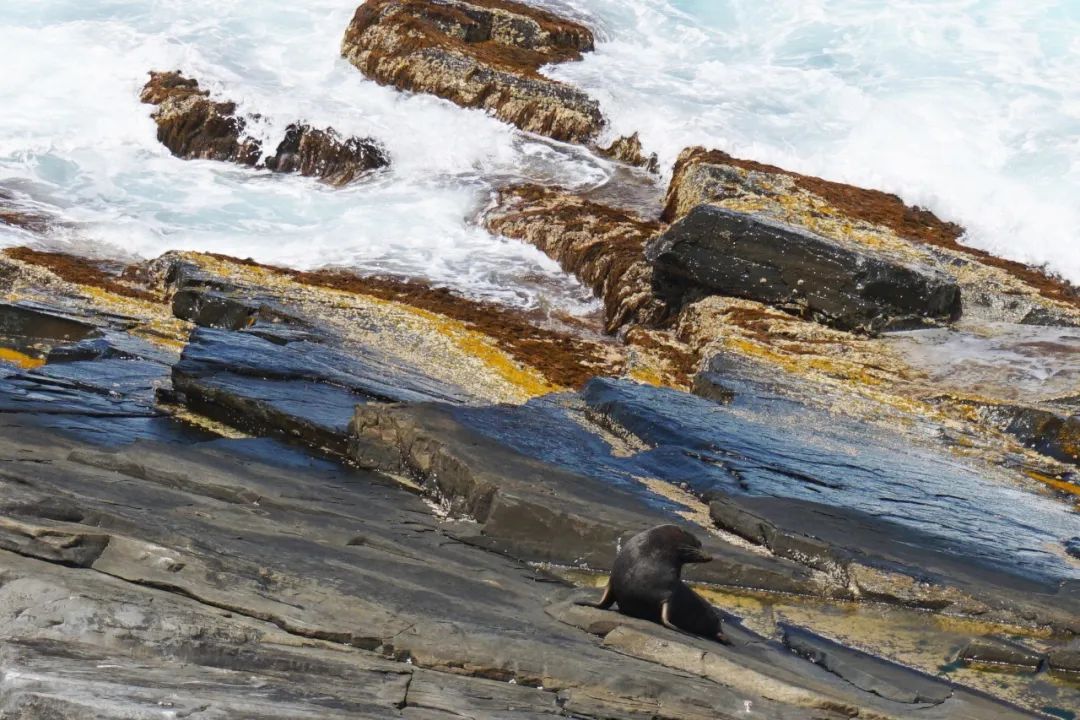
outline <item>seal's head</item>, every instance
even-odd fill
[[[702,543],[694,535],[675,525],[662,525],[653,528],[643,533],[645,549],[650,553],[660,557],[678,567],[688,563],[702,563],[711,561],[712,557],[702,550]]]

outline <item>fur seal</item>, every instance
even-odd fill
[[[722,630],[722,617],[716,609],[680,579],[683,564],[708,562],[713,559],[702,551],[701,542],[692,534],[675,525],[660,525],[632,536],[618,552],[609,582],[599,603],[581,603],[605,610],[617,603],[619,611],[627,615],[658,622],[671,629],[715,639],[724,644],[730,644]]]

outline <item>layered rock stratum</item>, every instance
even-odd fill
[[[434,94],[464,107],[483,109],[522,129],[563,141],[583,143],[596,139],[605,123],[597,103],[575,87],[544,77],[539,71],[543,65],[574,60],[594,48],[593,33],[585,26],[533,6],[508,0],[369,0],[358,8],[342,40],[341,54],[369,78],[402,90]]]
[[[501,187],[481,220],[492,232],[537,246],[592,289],[604,307],[597,317],[569,318],[478,302],[420,281],[358,275],[342,267],[303,272],[220,255],[179,251],[129,263],[90,260],[43,247],[57,228],[78,234],[20,192],[0,190],[0,220],[35,244],[0,252],[0,718],[546,718],[971,718],[1067,717],[1080,703],[1080,521],[1076,512],[1079,300],[1069,284],[963,247],[962,229],[891,196],[691,147],[675,166],[664,208],[616,185],[649,175],[623,167],[608,187],[586,193],[536,185]],[[439,95],[559,139],[594,143],[601,121],[594,102],[537,72],[544,63],[573,59],[593,45],[587,28],[533,7],[497,0],[372,0],[359,8],[342,46],[347,58],[379,82]],[[232,103],[214,100],[191,79],[165,72],[146,85],[163,141],[174,153],[350,182],[372,166],[377,148],[296,122],[268,159]],[[688,579],[724,612],[730,647],[575,602],[598,597],[620,543],[642,529],[673,521],[695,532],[715,561],[695,568]],[[973,347],[1052,368],[1036,380],[998,364],[970,364]],[[629,164],[651,164],[633,135],[604,150]]]

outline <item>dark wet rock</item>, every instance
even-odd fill
[[[1021,644],[992,637],[982,637],[974,639],[959,652],[958,659],[971,662],[1013,666],[1030,670],[1037,670],[1046,658],[1044,654],[1034,651]]]
[[[782,624],[783,643],[794,652],[865,691],[899,703],[939,705],[952,696],[955,688],[949,683],[876,658],[833,642],[800,628]]]
[[[1053,669],[1066,672],[1075,673],[1080,673],[1080,639],[1074,639],[1065,644],[1059,646],[1050,650],[1048,657],[1049,666]]]
[[[647,256],[654,266],[653,286],[656,293],[676,311],[692,300],[710,294],[728,295],[764,302],[843,330],[879,331],[885,329],[918,326],[927,322],[956,320],[960,313],[960,290],[953,282],[930,271],[884,260],[868,252],[860,253],[800,229],[768,220],[703,204],[678,221],[648,247]]]
[[[491,232],[528,242],[559,262],[566,271],[574,274],[592,289],[604,302],[606,327],[611,332],[630,322],[647,323],[659,316],[661,310],[651,294],[652,270],[644,258],[644,249],[647,242],[661,231],[660,224],[639,218],[630,213],[594,203],[568,192],[532,185],[523,185],[502,190],[493,209],[485,215],[485,225]]]
[[[602,155],[634,166],[641,167],[652,173],[659,172],[659,164],[656,152],[646,156],[638,134],[636,131],[633,135],[616,138],[609,146],[597,148],[597,152]]]
[[[1018,439],[1027,447],[1063,462],[1080,465],[1080,415],[1062,413],[1028,406],[967,402],[963,404],[975,409],[987,422]]]
[[[58,345],[77,342],[98,332],[97,326],[66,314],[62,310],[37,306],[29,303],[0,303],[0,336],[8,347],[13,346],[22,350],[42,354],[49,348]]]
[[[1007,603],[1025,617],[1039,617],[1071,632],[1079,627],[1075,621],[1080,604],[1056,583],[1036,581],[1000,567],[995,568],[954,555],[951,543],[928,532],[917,532],[866,513],[794,499],[731,496],[712,500],[709,513],[719,527],[770,549],[773,553],[842,578],[842,583],[864,599],[884,601],[926,609],[985,615]]]
[[[1080,560],[1080,537],[1074,537],[1064,542],[1064,545],[1067,553]]]
[[[795,226],[864,252],[868,250],[898,263],[928,267],[954,280],[962,289],[966,316],[995,321],[1018,322],[1046,321],[1056,325],[1074,325],[1080,321],[1080,294],[1074,286],[1037,268],[1000,258],[960,243],[965,229],[920,207],[909,205],[896,195],[795,173],[778,167],[733,157],[721,151],[695,147],[685,149],[675,164],[663,216],[664,221],[675,222],[704,202],[736,210],[747,210],[785,224]]]
[[[1028,325],[1051,326],[1060,327],[1080,327],[1080,320],[1074,314],[1062,311],[1056,308],[1035,307],[1031,310],[1019,320],[1019,324]]]
[[[673,519],[673,515],[631,486],[619,487],[531,458],[479,433],[469,426],[481,421],[480,412],[430,405],[401,407],[369,405],[358,407],[351,426],[350,458],[359,465],[413,476],[454,516],[476,520],[478,533],[469,541],[521,559],[562,564],[585,564],[593,568],[611,568],[619,543],[639,531]],[[695,576],[704,580],[794,592],[811,592],[815,584],[809,574],[790,563],[779,563],[706,538],[705,547],[716,560],[695,570]],[[498,422],[497,413],[487,419]]]
[[[209,159],[253,166],[259,161],[262,151],[260,142],[246,134],[247,121],[236,115],[235,102],[216,102],[209,99],[209,92],[200,89],[197,81],[185,77],[178,72],[150,72],[150,78],[140,96],[142,102],[157,105],[153,117],[158,126],[158,139],[176,156],[189,159]]]
[[[236,103],[210,101],[208,91],[199,89],[198,81],[184,77],[178,72],[153,72],[140,97],[143,102],[158,106],[152,116],[158,126],[158,138],[175,156],[187,159],[208,159],[257,166],[263,154],[261,143],[247,134],[246,129],[251,119],[236,115]],[[390,164],[385,150],[373,140],[353,137],[343,138],[331,128],[320,130],[305,124],[295,123],[288,126],[285,136],[265,162],[265,167],[276,172],[298,172],[302,175],[317,177],[333,185],[344,185],[365,172]]]
[[[1076,577],[1076,570],[1046,545],[1075,526],[1078,519],[1054,501],[1016,492],[1004,478],[989,479],[987,468],[962,466],[910,441],[808,406],[781,393],[793,389],[787,378],[775,377],[775,387],[730,365],[722,369],[725,385],[735,393],[733,402],[723,405],[675,391],[604,379],[593,381],[580,394],[590,411],[649,449],[619,463],[591,458],[593,473],[614,465],[633,475],[661,477],[713,502],[714,514],[724,528],[809,567],[825,570],[834,580],[828,591],[910,606],[1005,618],[1012,614],[1044,621],[1063,629],[1076,628],[1080,600],[1061,584]],[[581,462],[568,453],[566,440],[546,451],[553,462]],[[1033,513],[1049,513],[1037,531],[1027,522]],[[504,438],[512,435],[505,421],[499,430]]]
[[[364,172],[390,165],[384,149],[370,139],[343,138],[331,128],[320,130],[304,124],[291,124],[286,130],[285,137],[277,147],[274,155],[266,159],[265,166],[274,172],[298,172],[304,176],[315,176],[335,186],[346,185]]]
[[[593,50],[593,35],[587,27],[532,6],[506,0],[369,0],[358,8],[342,40],[342,55],[368,77],[401,90],[431,93],[465,107],[481,108],[522,129],[569,142],[588,142],[598,134],[604,122],[597,103],[575,88],[547,78],[537,72],[543,65],[579,59],[582,52]]]

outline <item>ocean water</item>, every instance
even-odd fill
[[[372,83],[338,56],[339,41],[358,0],[277,1],[39,0],[0,4],[0,188],[62,220],[44,244],[87,254],[121,258],[151,257],[170,249],[204,249],[302,268],[335,265],[428,279],[470,295],[522,307],[586,313],[596,308],[585,289],[532,247],[492,236],[471,222],[498,183],[521,178],[586,190],[608,182],[616,168],[586,151],[523,134],[489,117],[431,97],[406,95]],[[615,134],[637,130],[668,167],[683,146],[700,143],[808,173],[895,191],[969,227],[968,243],[1012,258],[1041,264],[1080,282],[1080,2],[909,1],[885,4],[850,0],[780,0],[768,3],[728,0],[541,0],[596,26],[601,42],[585,61],[548,69],[551,75],[582,86],[600,100]],[[137,96],[149,69],[179,69],[263,119],[252,131],[270,141],[295,119],[383,141],[393,166],[345,189],[329,189],[312,180],[172,157],[155,139],[155,126]],[[26,243],[25,232],[0,225],[0,246]]]
[[[584,62],[552,69],[550,75],[581,85],[599,99],[617,132],[637,131],[668,167],[683,147],[697,143],[808,174],[894,192],[968,228],[966,243],[1008,258],[1046,267],[1080,283],[1080,0],[768,0],[564,0],[577,11],[595,19],[605,40]]]

